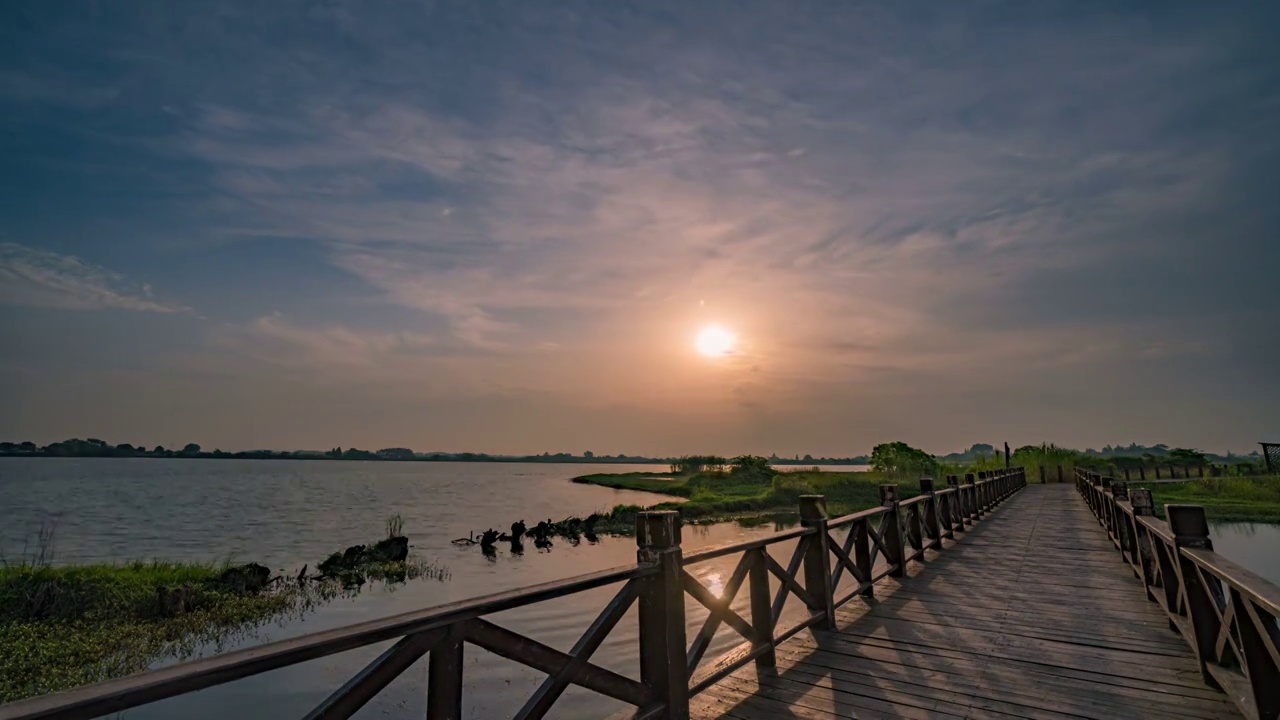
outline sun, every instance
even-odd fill
[[[704,328],[698,333],[695,344],[698,352],[707,357],[722,357],[732,353],[736,344],[737,337],[724,327],[717,325],[712,325]]]

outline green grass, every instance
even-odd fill
[[[1264,476],[1251,478],[1231,477],[1197,479],[1183,483],[1149,484],[1145,486],[1151,490],[1157,513],[1163,517],[1165,503],[1195,504],[1204,506],[1209,520],[1224,521],[1280,522],[1280,476]],[[1131,483],[1129,487],[1142,487],[1142,483]]]
[[[53,567],[24,564],[0,566],[0,703],[140,671],[164,656],[186,657],[206,642],[217,645],[301,607],[294,589],[238,594],[217,582],[225,565],[189,563],[139,562],[126,564]],[[159,588],[183,588],[187,595],[186,608],[180,613],[165,617],[159,598]]]
[[[96,564],[60,567],[41,567],[24,564],[0,566],[0,622],[88,620],[126,617],[140,621],[161,616],[157,588],[190,588],[195,610],[216,603],[229,593],[218,585],[218,577],[227,565],[160,562],[135,562],[121,565]]]

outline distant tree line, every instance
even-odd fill
[[[189,443],[178,449],[158,445],[150,448],[142,444],[123,443],[114,445],[96,438],[82,439],[75,438],[42,446],[29,442],[0,442],[0,456],[63,457],[184,458],[215,459],[288,459],[397,461],[529,462],[568,463],[617,463],[658,464],[671,462],[671,458],[656,458],[626,455],[598,455],[589,451],[580,456],[562,452],[520,456],[465,452],[461,453],[436,452],[420,453],[401,447],[386,448],[374,451],[352,448],[335,447],[327,451],[300,450],[294,451],[260,450],[229,452],[218,449],[206,451],[199,444]]]
[[[1191,466],[1210,463],[1229,464],[1260,461],[1260,453],[1256,451],[1244,455],[1228,452],[1224,455],[1204,452],[1195,449],[1173,447],[1163,444],[1146,446],[1135,443],[1107,445],[1100,450],[1093,448],[1077,450],[1046,443],[1039,445],[1029,445],[1018,448],[1014,453],[1036,452],[1062,455],[1074,459],[1106,459],[1116,466],[1144,464],[1148,466],[1163,465]],[[1003,457],[1003,451],[992,444],[977,443],[962,452],[936,456],[937,460],[947,463],[965,463],[995,457]]]

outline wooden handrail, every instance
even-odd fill
[[[1214,551],[1203,506],[1170,504],[1165,506],[1166,521],[1154,518],[1150,492],[1078,467],[1074,476],[1077,489],[1142,583],[1150,600],[1157,603],[1194,652],[1206,683],[1224,691],[1248,718],[1280,719],[1280,588]]]
[[[804,496],[800,504],[803,527],[683,555],[678,511],[641,512],[637,521],[637,564],[471,599],[235,651],[62,692],[0,705],[0,720],[96,717],[392,639],[395,643],[304,717],[311,718],[348,718],[421,657],[428,656],[427,720],[450,720],[461,715],[465,646],[470,644],[548,675],[517,714],[518,718],[543,718],[568,686],[579,685],[632,705],[642,717],[688,718],[688,699],[749,662],[773,668],[775,647],[801,631],[835,628],[835,610],[859,595],[871,595],[876,582],[889,575],[903,576],[909,563],[927,561],[926,551],[940,551],[970,530],[976,519],[1025,486],[1027,478],[1020,467],[969,476],[963,486],[952,476],[946,489],[935,490],[932,478],[921,479],[922,495],[899,501],[897,485],[882,485],[883,506],[828,519],[823,496]],[[485,616],[615,584],[619,589],[569,652],[560,651],[496,624]],[[629,678],[591,663],[591,657],[632,605],[638,605],[640,680]],[[695,564],[735,555],[741,556],[721,595],[714,594],[685,569]],[[720,626],[728,626],[745,641],[713,663],[702,662]],[[709,615],[690,643],[686,637],[686,598],[706,607]],[[794,596],[807,610],[796,624],[780,629],[784,606]],[[786,567],[768,553],[771,545],[796,542]],[[736,594],[745,589],[750,597],[748,618],[732,607]],[[855,581],[845,594],[836,597],[846,573]],[[769,576],[779,581],[771,594]]]

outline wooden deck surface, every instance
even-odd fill
[[[1070,483],[1026,487],[941,554],[931,554],[925,568],[912,567],[909,578],[877,583],[875,600],[854,600],[839,611],[839,632],[817,635],[802,633],[778,649],[776,674],[761,675],[750,665],[692,699],[692,717],[750,720],[798,718],[1143,718],[1241,718],[1226,696],[1204,685],[1189,648],[1169,627],[1163,611],[1153,604]]]

